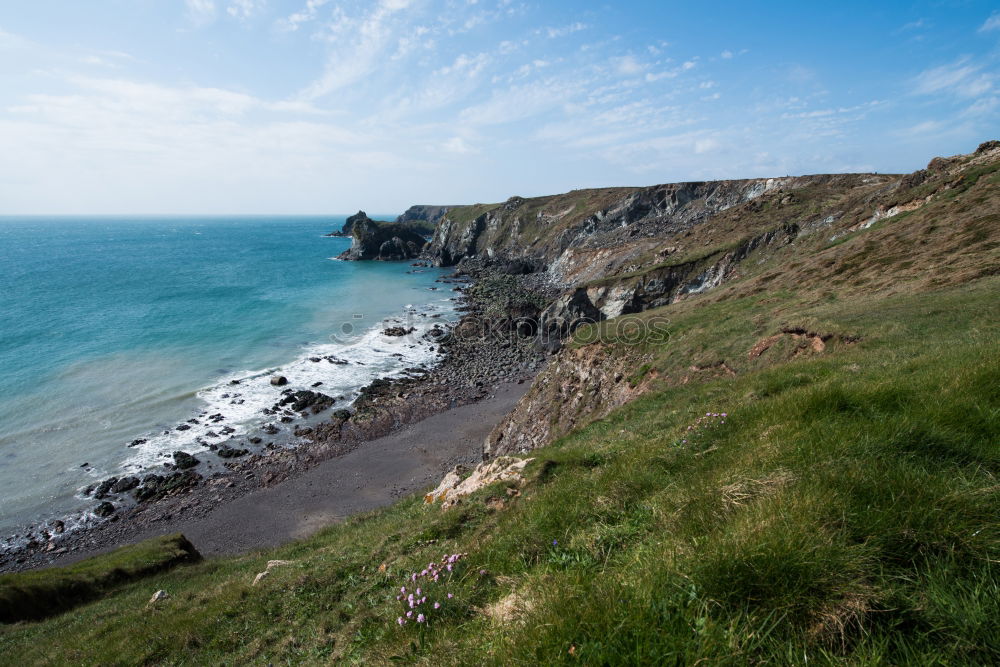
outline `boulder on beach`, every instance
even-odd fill
[[[135,476],[127,476],[117,480],[110,488],[111,493],[121,493],[132,490],[138,486],[140,482],[139,478]]]
[[[104,501],[97,506],[94,510],[94,514],[99,517],[106,518],[110,516],[115,513],[115,508],[113,504],[107,501]]]
[[[270,382],[271,386],[283,386],[288,384],[288,379],[284,376],[279,375],[271,377]]]
[[[246,449],[229,447],[229,446],[224,445],[219,447],[215,454],[222,458],[232,458],[244,456],[250,452]]]
[[[197,465],[200,461],[194,456],[182,451],[177,451],[173,453],[174,465],[180,470],[191,468]]]

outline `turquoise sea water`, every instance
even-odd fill
[[[111,475],[146,470],[177,449],[200,452],[208,424],[180,432],[174,427],[196,415],[222,413],[237,435],[248,433],[263,420],[260,409],[273,403],[278,393],[267,381],[275,370],[287,375],[293,388],[306,388],[318,381],[329,395],[348,395],[375,377],[435,359],[429,345],[413,337],[389,339],[378,333],[385,318],[406,316],[421,329],[430,325],[432,311],[448,316],[453,312],[448,289],[432,290],[440,269],[414,270],[408,263],[344,262],[330,260],[349,246],[349,240],[322,236],[343,224],[343,217],[259,217],[193,218],[0,218],[0,537],[28,522],[82,511],[94,503],[79,497],[80,488]],[[331,355],[350,362],[344,365],[309,360]],[[132,449],[125,445],[140,436],[150,441]]]

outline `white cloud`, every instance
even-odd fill
[[[926,26],[927,22],[922,18],[904,24],[895,30],[892,34],[897,34],[910,31],[917,30]]]
[[[545,29],[545,34],[551,39],[562,37],[579,31],[586,30],[589,26],[581,22],[576,22],[574,23],[560,27],[550,27]]]
[[[231,0],[226,10],[230,16],[240,19],[246,19],[252,16],[266,4],[266,0]]]
[[[525,119],[559,108],[586,89],[579,81],[549,78],[503,90],[495,91],[491,98],[484,102],[468,107],[461,112],[460,119],[470,125],[477,126],[498,125]]]
[[[647,69],[647,65],[640,63],[633,55],[625,55],[627,56],[613,58],[612,62],[616,70],[621,74],[627,76],[631,76],[639,74]]]
[[[734,55],[732,51],[728,50],[725,50],[721,52],[720,57],[723,59],[732,59]]]
[[[194,23],[201,25],[211,22],[215,18],[216,12],[216,8],[214,0],[184,0],[186,5],[189,17]]]
[[[923,95],[946,94],[966,98],[977,97],[989,92],[993,89],[994,78],[992,74],[981,72],[981,66],[970,63],[968,58],[964,58],[954,63],[925,70],[914,79],[914,93]]]
[[[392,37],[398,26],[393,25],[395,17],[412,4],[412,0],[379,0],[367,14],[357,18],[340,15],[336,23],[327,27],[333,34],[344,38],[336,40],[335,46],[328,59],[323,75],[308,86],[301,94],[306,99],[317,99],[357,81],[379,68],[382,58],[388,48],[397,43]]]
[[[461,155],[476,153],[479,153],[461,137],[456,136],[448,140],[442,145],[442,149],[449,153]]]
[[[485,53],[479,53],[474,56],[470,56],[466,54],[461,54],[454,60],[452,64],[436,70],[434,74],[437,76],[445,76],[455,73],[461,73],[471,78],[477,76],[486,66],[490,61],[490,56]]]
[[[981,32],[986,32],[1000,29],[1000,12],[994,12],[983,24],[978,31]]]
[[[319,9],[328,3],[331,0],[307,0],[306,5],[300,10],[283,19],[279,20],[277,24],[279,29],[290,32],[298,30],[301,25],[307,23],[314,21],[317,17]]]

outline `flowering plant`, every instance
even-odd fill
[[[692,444],[707,432],[717,428],[726,423],[727,413],[708,412],[703,416],[699,417],[693,424],[687,426],[682,438],[674,443],[678,446]]]
[[[414,572],[407,576],[404,585],[400,586],[396,599],[402,606],[402,612],[395,622],[401,627],[413,623],[425,627],[442,614],[447,606],[454,597],[453,593],[448,590],[449,584],[459,571],[460,563],[467,553],[443,555],[440,562],[431,562],[421,572]]]

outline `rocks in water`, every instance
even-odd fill
[[[174,464],[177,468],[182,470],[191,468],[199,464],[199,460],[194,456],[182,451],[177,451],[173,453]]]
[[[190,429],[191,427],[190,425],[185,423],[186,424],[181,424],[176,427],[177,432],[178,431],[185,431]]]
[[[108,496],[114,486],[118,481],[118,477],[113,477],[102,481],[98,484],[94,490],[94,498],[99,500]]]
[[[216,452],[217,455],[222,458],[231,458],[240,457],[248,454],[250,450],[238,448],[234,448],[224,445],[218,448]]]
[[[110,488],[110,493],[121,493],[132,490],[138,486],[140,482],[139,478],[135,476],[127,476],[117,480]]]
[[[359,210],[357,214],[347,217],[345,223],[339,231],[332,232],[326,235],[329,237],[348,237],[352,235],[353,229],[356,222],[360,220],[369,220],[369,219],[365,212]]]
[[[134,440],[127,446],[131,447],[135,447],[146,443],[148,441],[147,440],[143,438],[139,438]]]
[[[386,261],[412,259],[417,258],[426,243],[423,236],[404,224],[373,221],[360,211],[352,225],[352,247],[340,255],[338,259],[349,260],[377,260]]]
[[[285,376],[279,376],[275,376],[271,377],[270,382],[271,386],[283,386],[289,383]]]
[[[263,440],[259,437],[252,437],[248,439],[249,443],[256,445],[256,444],[260,444]]]
[[[391,337],[399,337],[404,336],[415,331],[414,327],[406,328],[402,326],[395,326],[386,328],[382,332],[383,335]]]
[[[304,412],[310,409],[315,415],[336,403],[334,398],[321,393],[308,390],[301,390],[286,395],[276,406],[290,406],[293,411],[300,412]]]
[[[195,485],[203,478],[192,470],[182,472],[175,472],[166,476],[152,474],[145,477],[140,487],[133,491],[133,497],[139,502],[143,502],[161,498],[171,493],[186,489]]]
[[[325,384],[321,381],[317,381],[310,386],[314,388],[324,385],[322,384]]]
[[[280,429],[276,425],[272,424],[266,424],[262,429],[263,432],[270,435],[274,435],[278,433]]]
[[[55,520],[52,524],[54,534],[62,534],[65,529],[65,525],[63,521],[59,520]]]
[[[104,501],[97,506],[94,510],[94,514],[99,517],[105,518],[109,517],[115,513],[115,508],[113,504],[107,501]]]

